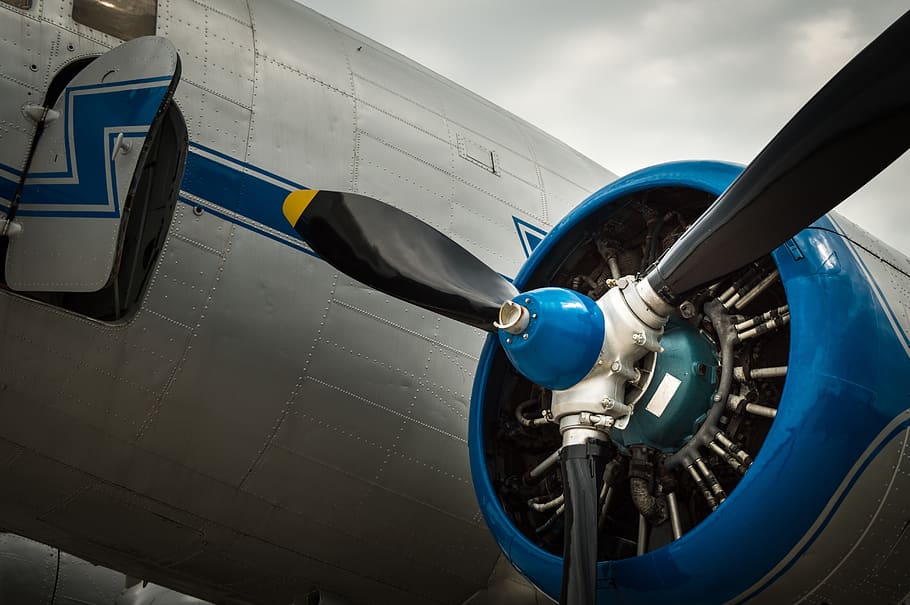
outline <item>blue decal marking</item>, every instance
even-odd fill
[[[184,179],[182,187],[184,192],[193,196],[216,203],[220,207],[240,217],[244,217],[288,236],[299,241],[300,237],[284,217],[282,211],[282,203],[290,190],[306,188],[263,173],[257,174],[246,165],[247,170],[237,168],[197,152],[188,154]],[[288,186],[280,186],[271,182],[275,178]]]
[[[513,221],[526,257],[529,257],[534,250],[543,240],[546,236],[547,232],[540,228],[530,224],[518,218],[513,216]]]
[[[222,152],[216,150],[191,141],[190,144],[190,150],[212,155],[225,160],[229,165],[233,165],[238,167],[279,182],[287,186],[288,191],[299,189],[307,189],[307,187],[296,182],[271,172],[265,170],[260,167],[240,160]]]
[[[65,90],[63,103],[64,167],[60,171],[30,173],[23,188],[19,215],[27,216],[120,217],[120,209],[116,181],[116,165],[110,154],[117,135],[121,133],[128,138],[144,138],[167,92],[172,77],[162,76],[154,78],[70,87]],[[0,175],[0,197],[8,201],[14,196],[18,183],[8,176]],[[0,169],[15,177],[21,177],[21,170],[1,164]],[[6,208],[0,206],[0,212],[6,212]]]
[[[255,226],[244,220],[245,217],[240,217],[232,213],[227,213],[220,210],[218,206],[209,203],[204,206],[208,212],[222,219],[258,234],[271,240],[296,249],[306,254],[315,258],[320,258],[316,253],[305,247],[307,245],[301,240],[295,242],[289,241],[266,230]],[[178,198],[183,202],[193,206],[199,205],[196,201],[182,195]]]

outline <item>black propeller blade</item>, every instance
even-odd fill
[[[562,591],[560,605],[594,605],[596,597],[596,574],[598,527],[598,506],[604,468],[603,446],[593,440],[582,444],[569,445],[562,448],[560,458],[565,498],[565,519]]]
[[[501,304],[519,294],[512,284],[444,234],[409,214],[375,199],[355,194],[313,190],[299,190],[286,197],[283,208],[285,217],[319,256],[347,275],[377,290],[469,325],[493,332]]]
[[[670,303],[676,303],[681,296],[695,288],[724,275],[773,250],[860,188],[910,148],[910,13],[905,14],[862,51],[823,87],[790,121],[688,231],[664,255],[646,277],[652,288]]]

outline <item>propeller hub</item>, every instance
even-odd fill
[[[514,335],[522,334],[527,328],[530,320],[530,313],[527,308],[513,301],[510,300],[503,303],[500,309],[498,322],[494,322],[494,326],[500,330],[504,330]]]
[[[589,373],[596,363],[604,341],[604,315],[595,301],[577,292],[561,288],[541,288],[520,295],[504,304],[500,310],[499,339],[512,364],[527,378],[537,384],[555,390],[565,389],[576,384]]]

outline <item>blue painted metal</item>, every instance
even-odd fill
[[[849,473],[856,462],[895,417],[907,407],[906,394],[893,378],[910,372],[910,361],[874,293],[875,285],[865,278],[842,238],[827,231],[809,228],[794,236],[792,244],[782,246],[771,254],[779,269],[791,311],[789,371],[778,413],[760,453],[739,486],[713,514],[674,543],[640,557],[598,563],[598,603],[637,605],[666,602],[682,604],[731,601],[745,603],[769,584],[750,590],[805,536],[843,482],[854,482],[865,466]],[[487,466],[486,427],[492,427],[507,362],[495,338],[488,338],[480,358],[469,417],[470,455],[475,492],[489,528],[506,555],[520,571],[554,599],[559,595],[562,560],[534,545],[513,527],[494,492]],[[650,167],[618,180],[592,195],[550,232],[514,280],[519,289],[539,279],[536,273],[553,261],[547,256],[561,247],[563,238],[580,237],[592,216],[601,216],[610,204],[632,192],[654,187],[685,186],[719,195],[739,172],[739,167],[713,162],[684,162]],[[822,528],[836,511],[842,497],[822,520]],[[846,405],[854,412],[846,423],[841,412]],[[831,222],[824,216],[815,225],[831,229]]]
[[[296,185],[286,188],[275,184],[253,172],[246,171],[218,162],[199,154],[193,153],[188,155],[182,188],[185,192],[216,203],[224,209],[242,216],[299,240],[299,236],[285,218],[282,212],[282,203],[290,190],[305,188]]]
[[[171,75],[146,79],[68,87],[63,94],[63,130],[67,135],[64,146],[64,169],[53,172],[30,172],[23,190],[18,214],[22,216],[120,217],[120,207],[115,193],[112,206],[109,206],[107,176],[116,181],[114,162],[105,151],[105,129],[120,126],[149,126],[157,114],[170,83]],[[16,183],[8,179],[0,179],[0,196],[9,200],[15,192]],[[36,210],[29,207],[38,204],[59,205],[59,210]],[[21,175],[20,171],[13,167],[0,165],[8,174]],[[97,210],[74,210],[66,206],[97,206]],[[127,133],[126,137],[138,137],[146,134],[135,130]],[[107,137],[110,144],[117,135],[109,132]],[[111,182],[112,191],[116,192],[116,182]]]
[[[528,257],[546,236],[546,231],[525,221],[513,216],[513,221],[526,257]]]
[[[614,429],[611,433],[612,440],[624,452],[630,445],[646,445],[668,453],[675,452],[691,438],[700,423],[704,420],[711,405],[717,378],[717,361],[714,347],[703,333],[697,330],[689,323],[671,318],[660,342],[664,350],[657,358],[654,370],[654,378],[636,406],[636,410],[626,427],[621,430]],[[647,409],[647,405],[668,373],[682,382],[659,417]]]
[[[498,331],[500,343],[511,362],[523,375],[536,384],[552,389],[564,390],[578,383],[593,367],[603,344],[604,336],[604,320],[602,312],[595,302],[587,296],[574,291],[561,288],[542,288],[518,295],[512,300],[528,309],[531,318],[525,331],[517,336],[503,330]]]

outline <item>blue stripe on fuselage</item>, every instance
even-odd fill
[[[200,146],[193,146],[210,154],[225,158],[227,162],[216,161],[192,150],[188,155],[182,190],[187,193],[218,205],[228,211],[261,224],[299,240],[299,236],[285,218],[282,211],[282,204],[290,190],[306,188],[250,165],[239,162]],[[231,221],[253,229],[254,227],[241,221]],[[269,180],[278,180],[286,185],[280,187]],[[226,163],[237,164],[236,168]]]
[[[182,192],[202,199],[217,207],[208,206],[207,210],[219,217],[283,244],[293,247],[314,256],[283,216],[282,205],[288,191],[307,188],[290,180],[201,145],[191,143],[181,188]],[[0,174],[0,198],[11,202],[17,187],[17,182]],[[293,238],[292,243],[250,223],[257,223]],[[189,204],[194,204],[192,199],[181,195],[181,200]],[[219,207],[228,212],[218,212]],[[0,206],[0,212],[6,210]],[[69,216],[78,216],[70,212]]]

